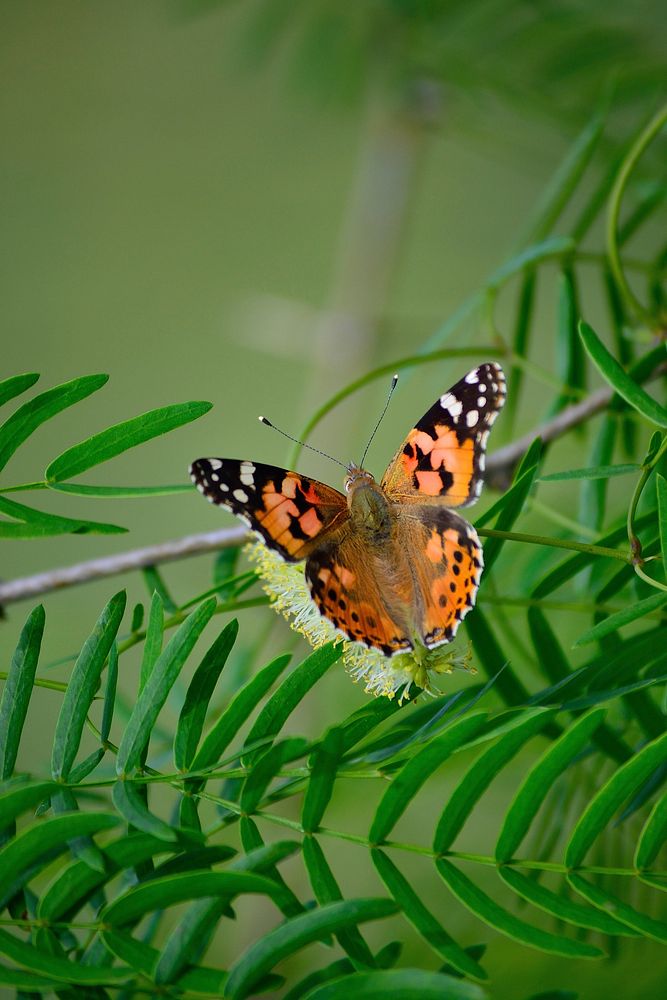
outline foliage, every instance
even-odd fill
[[[233,558],[217,562],[212,590],[173,607],[155,570],[147,626],[140,607],[128,621],[124,591],[110,597],[62,683],[39,672],[46,615],[41,605],[30,612],[18,638],[0,704],[0,893],[5,914],[0,929],[0,983],[20,994],[92,997],[139,995],[244,997],[284,988],[286,997],[381,996],[475,998],[486,996],[483,948],[463,945],[436,893],[423,899],[402,867],[410,856],[429,868],[436,885],[473,913],[481,937],[490,929],[549,955],[596,960],[631,937],[667,942],[667,924],[658,913],[667,880],[663,850],[667,826],[665,701],[658,700],[667,680],[667,490],[664,483],[667,409],[644,384],[665,372],[664,244],[651,260],[621,257],[626,241],[658,208],[652,189],[635,183],[641,155],[667,120],[664,110],[631,143],[619,168],[593,188],[566,234],[553,235],[598,150],[604,123],[597,117],[584,131],[533,222],[530,239],[420,352],[366,374],[319,409],[304,431],[305,438],[332,407],[385,373],[453,357],[499,355],[510,369],[510,420],[517,424],[523,387],[530,376],[552,389],[551,417],[588,398],[587,381],[595,368],[608,387],[587,467],[541,475],[546,445],[536,437],[514,472],[512,484],[476,524],[488,541],[479,606],[466,622],[477,665],[490,679],[430,698],[377,699],[319,731],[299,735],[299,705],[335,665],[340,653],[330,645],[313,652],[288,673],[288,653],[259,665],[227,700],[215,695],[221,674],[235,653],[242,593],[256,582],[253,574],[236,574]],[[64,533],[121,532],[116,525],[51,514],[9,498],[19,492],[52,491],[89,497],[150,496],[191,487],[102,487],[72,483],[69,479],[204,414],[210,404],[189,402],[135,416],[64,450],[35,482],[0,487],[0,537],[21,539]],[[93,374],[47,390],[22,403],[0,426],[1,469],[40,425],[100,390],[107,376]],[[51,743],[51,774],[23,774],[19,760],[29,702],[37,686],[63,699]],[[546,280],[556,266],[558,363],[555,376],[529,358],[537,285]],[[520,754],[524,775],[481,853],[465,850],[480,802]],[[217,929],[233,919],[246,897],[256,899],[270,930],[212,965],[206,951]],[[394,831],[445,774],[453,785],[431,829],[420,843],[404,842]],[[372,896],[344,895],[329,849],[366,852],[378,877]],[[353,780],[374,807],[370,824],[352,830],[327,824],[343,782]],[[595,267],[607,295],[609,336],[601,336],[581,316],[580,271]],[[137,697],[123,720],[117,694],[119,662],[130,648],[143,645]],[[410,924],[433,952],[433,972],[401,964],[400,937]],[[283,962],[313,942],[334,943],[336,953],[317,953],[306,978],[285,983]],[[559,608],[584,616],[589,626],[576,639],[584,659],[566,649],[552,619]],[[176,732],[164,731],[159,716],[187,664],[197,664],[182,698]],[[444,347],[463,317],[482,315],[489,343]],[[532,551],[518,595],[497,587],[499,565]],[[585,250],[582,244],[607,198],[606,252]],[[580,490],[580,517],[566,515],[548,500],[552,489]],[[26,373],[0,382],[3,405],[29,391],[38,376]],[[514,330],[504,337],[495,306],[510,293],[516,308]],[[525,608],[530,648],[503,617],[506,606]],[[553,529],[543,535],[516,529],[529,514]],[[619,513],[608,484],[634,482]],[[295,864],[310,882],[305,894],[289,887]],[[96,749],[82,756],[84,730],[94,734]],[[615,462],[618,439],[627,461]],[[194,653],[205,632],[207,650]]]

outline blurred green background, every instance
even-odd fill
[[[220,454],[281,463],[288,449],[255,419],[260,412],[296,434],[315,405],[370,368],[415,352],[521,241],[542,191],[578,132],[610,90],[614,93],[606,156],[654,111],[664,78],[665,5],[653,2],[391,2],[134,0],[0,2],[0,167],[2,376],[33,370],[42,372],[41,389],[84,373],[106,370],[112,377],[103,392],[45,425],[11,462],[11,482],[33,481],[61,449],[116,421],[158,406],[187,399],[211,399],[216,408],[201,420],[96,470],[86,481],[121,485],[181,482],[193,457]],[[115,503],[36,494],[26,499],[51,511],[124,523],[132,534],[102,538],[91,535],[2,544],[0,576],[5,579],[233,522],[192,495]],[[660,996],[666,967],[651,945],[624,941],[621,961],[577,966],[528,952],[480,927],[462,911],[456,935],[466,943],[488,939],[493,998],[519,998],[552,986],[572,987],[586,1000],[623,993],[639,1000]],[[44,664],[78,648],[107,597],[127,585],[131,602],[147,598],[138,574],[48,596]],[[379,474],[404,433],[440,393],[466,370],[466,361],[425,365],[403,379],[368,460]],[[313,442],[345,461],[359,457],[388,388],[379,380],[326,419]],[[303,730],[315,732],[366,698],[340,671],[326,680],[332,701],[304,707]],[[179,602],[209,585],[211,558],[202,556],[164,569]],[[48,691],[34,697],[29,722],[36,735],[24,767],[42,771],[48,766],[39,728],[51,730],[57,705]],[[554,294],[546,282],[539,304],[542,333],[534,355],[545,368],[553,366]],[[378,891],[366,854],[344,852],[341,865],[356,857],[360,868],[338,871],[344,890]],[[523,433],[543,418],[541,386],[528,380],[516,429]],[[6,663],[29,604],[12,606],[0,628],[0,655]],[[313,454],[304,454],[299,468],[336,485],[339,471]],[[478,316],[455,334],[451,344],[487,343],[489,336]],[[406,942],[405,962],[435,967],[414,934]],[[249,644],[267,621],[262,612],[242,618],[242,643]],[[331,821],[346,827],[349,811],[361,810],[352,790]],[[239,947],[252,914],[241,914],[231,947]],[[286,645],[287,629],[278,622],[267,644]],[[501,419],[491,444],[503,444],[509,432]],[[599,289],[584,288],[593,320]],[[566,462],[585,464],[585,439],[578,461],[568,441]],[[125,675],[122,686],[130,698],[137,678]]]

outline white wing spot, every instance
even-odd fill
[[[466,423],[469,428],[473,427],[477,424],[479,415],[477,410],[469,410],[466,414]]]
[[[250,488],[255,489],[254,479],[252,474],[240,475],[240,480],[242,484]]]
[[[240,471],[242,475],[247,475],[251,476],[256,470],[255,466],[252,462],[246,461],[242,461],[240,465]]]
[[[199,492],[203,494],[205,491],[205,487],[203,483],[198,483],[197,482],[196,487]]]
[[[228,492],[229,492],[229,486],[225,483],[220,483],[220,487],[221,491]]]
[[[223,463],[220,459],[212,458],[208,460],[210,465],[213,470],[221,469]]]
[[[247,503],[249,499],[247,493],[241,489],[237,489],[233,491],[233,497],[239,502],[243,503]]]
[[[456,422],[462,411],[462,404],[461,400],[457,399],[453,394],[448,392],[440,398],[440,403],[443,409],[449,414],[452,419]]]
[[[479,396],[477,400],[477,406],[481,408],[485,407],[486,401],[486,400],[484,396]]]
[[[215,482],[219,482],[220,476],[216,473],[212,473],[210,479],[211,477],[211,481]]]
[[[478,458],[478,464],[480,471],[484,471],[485,469],[485,454],[481,452]]]
[[[465,376],[464,381],[469,384],[475,384],[479,382],[479,369],[474,369]]]
[[[488,388],[486,384],[481,382],[480,382],[478,386],[478,391],[481,393],[486,393]]]

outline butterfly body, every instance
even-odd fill
[[[209,500],[236,513],[271,548],[288,561],[306,561],[305,573],[313,600],[319,609],[347,638],[374,648],[389,656],[420,646],[431,648],[452,640],[461,620],[473,605],[483,565],[482,548],[474,528],[452,508],[474,503],[481,489],[487,433],[505,399],[505,383],[501,367],[490,362],[471,371],[435,403],[408,435],[378,484],[370,472],[352,463],[343,482],[346,494],[294,472],[253,462],[213,458],[197,460],[190,469],[194,483]]]

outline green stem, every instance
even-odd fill
[[[621,202],[628,180],[643,152],[657,135],[667,121],[667,106],[663,106],[656,114],[638,136],[624,160],[611,192],[606,227],[606,241],[610,267],[615,281],[623,297],[631,310],[641,319],[651,324],[653,318],[639,301],[630,287],[622,268],[618,239],[618,225]]]
[[[627,563],[631,562],[631,553],[596,545],[570,540],[560,539],[537,535],[515,532],[502,531],[488,528],[477,528],[478,534],[483,537],[493,537],[507,540],[540,545],[577,551],[593,555],[611,558]]]

